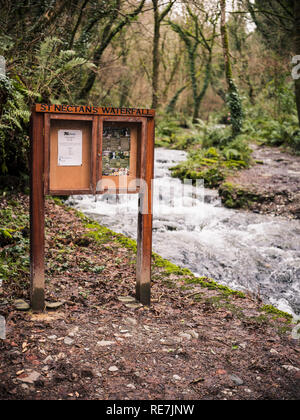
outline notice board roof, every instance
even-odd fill
[[[52,105],[46,104],[36,104],[34,110],[37,112],[48,113],[69,114],[90,115],[113,116],[117,116],[140,117],[148,117],[150,118],[155,116],[155,110],[151,109],[135,108],[126,108],[104,107],[100,107],[89,105],[64,105],[56,104]]]

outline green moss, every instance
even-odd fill
[[[165,269],[166,273],[170,274],[185,275],[193,276],[193,274],[189,269],[185,268],[181,268],[179,267],[167,260],[162,258],[162,257],[155,253],[152,254],[153,258],[153,262],[154,266],[158,267],[163,268]]]
[[[212,279],[206,277],[202,277],[198,278],[194,277],[195,278],[189,278],[184,281],[188,284],[195,284],[199,285],[204,288],[210,289],[211,290],[215,290],[222,291],[222,295],[228,296],[233,295],[241,298],[245,298],[245,296],[242,292],[238,291],[235,291],[224,285],[219,284]]]
[[[62,204],[63,206],[63,202],[61,197],[53,196],[52,198],[55,203],[56,204],[61,206]]]
[[[208,158],[212,158],[216,160],[219,158],[220,158],[220,154],[218,150],[215,147],[211,147],[206,150],[205,149],[204,156]]]
[[[223,204],[225,205],[225,207],[237,209],[242,208],[249,208],[254,201],[258,201],[260,202],[264,200],[260,195],[244,189],[237,185],[234,185],[228,182],[224,182],[226,183],[221,184],[218,190],[220,196]]]
[[[171,168],[171,173],[172,177],[181,179],[182,181],[186,179],[190,179],[195,181],[199,179],[203,179],[205,187],[212,188],[217,187],[225,180],[225,175],[221,167],[216,166],[207,168],[206,166],[210,165],[207,161],[200,162],[201,169],[193,167],[193,166],[190,162],[181,164]]]
[[[292,322],[293,317],[291,315],[276,308],[271,305],[265,305],[261,307],[260,310],[268,314],[275,315],[274,319],[279,318],[285,318],[287,321]]]

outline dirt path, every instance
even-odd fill
[[[0,290],[0,314],[6,318],[7,338],[0,341],[0,399],[75,399],[128,400],[143,399],[149,400],[254,399],[300,399],[300,341],[291,334],[292,326],[280,315],[268,314],[261,304],[250,297],[242,297],[212,283],[207,279],[197,279],[185,271],[155,262],[153,266],[152,304],[150,308],[121,301],[127,296],[134,296],[135,278],[135,253],[127,246],[121,246],[113,236],[81,221],[74,213],[48,201],[47,208],[47,300],[64,302],[60,308],[40,314],[16,311],[13,302],[15,298],[28,299],[28,277],[22,287],[7,281]],[[98,242],[86,236],[87,232],[94,235]],[[23,198],[24,206],[28,206],[28,200]]]
[[[239,172],[234,176],[230,177],[225,181],[240,186],[243,191],[253,192],[259,197],[250,203],[249,208],[257,212],[284,216],[292,218],[300,219],[300,157],[284,152],[277,148],[265,147],[260,147],[256,145],[251,145],[253,152],[253,160],[257,163],[250,168]]]

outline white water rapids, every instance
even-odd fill
[[[250,291],[262,298],[264,302],[294,315],[300,315],[300,221],[227,209],[223,207],[215,191],[204,189],[204,196],[192,197],[192,186],[186,186],[182,196],[183,184],[177,179],[171,178],[169,168],[186,159],[186,152],[162,149],[156,149],[155,162],[153,241],[153,251],[177,265],[188,268],[197,275],[210,277],[218,282],[236,290]],[[69,198],[67,204],[71,205],[114,231],[136,239],[138,195],[127,195],[117,196],[105,195],[96,197],[92,196],[73,196]]]

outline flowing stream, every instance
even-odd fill
[[[183,185],[180,180],[171,178],[169,168],[186,159],[186,152],[157,148],[155,154],[155,164],[153,240],[153,250],[177,265],[188,268],[197,275],[210,277],[218,282],[236,290],[249,291],[261,297],[263,301],[291,314],[300,316],[300,222],[296,220],[288,220],[283,218],[226,209],[222,206],[216,191],[201,188],[196,190],[190,185]],[[103,196],[73,196],[68,199],[68,203],[104,225],[136,240],[138,195],[123,195],[119,196],[105,195]]]

